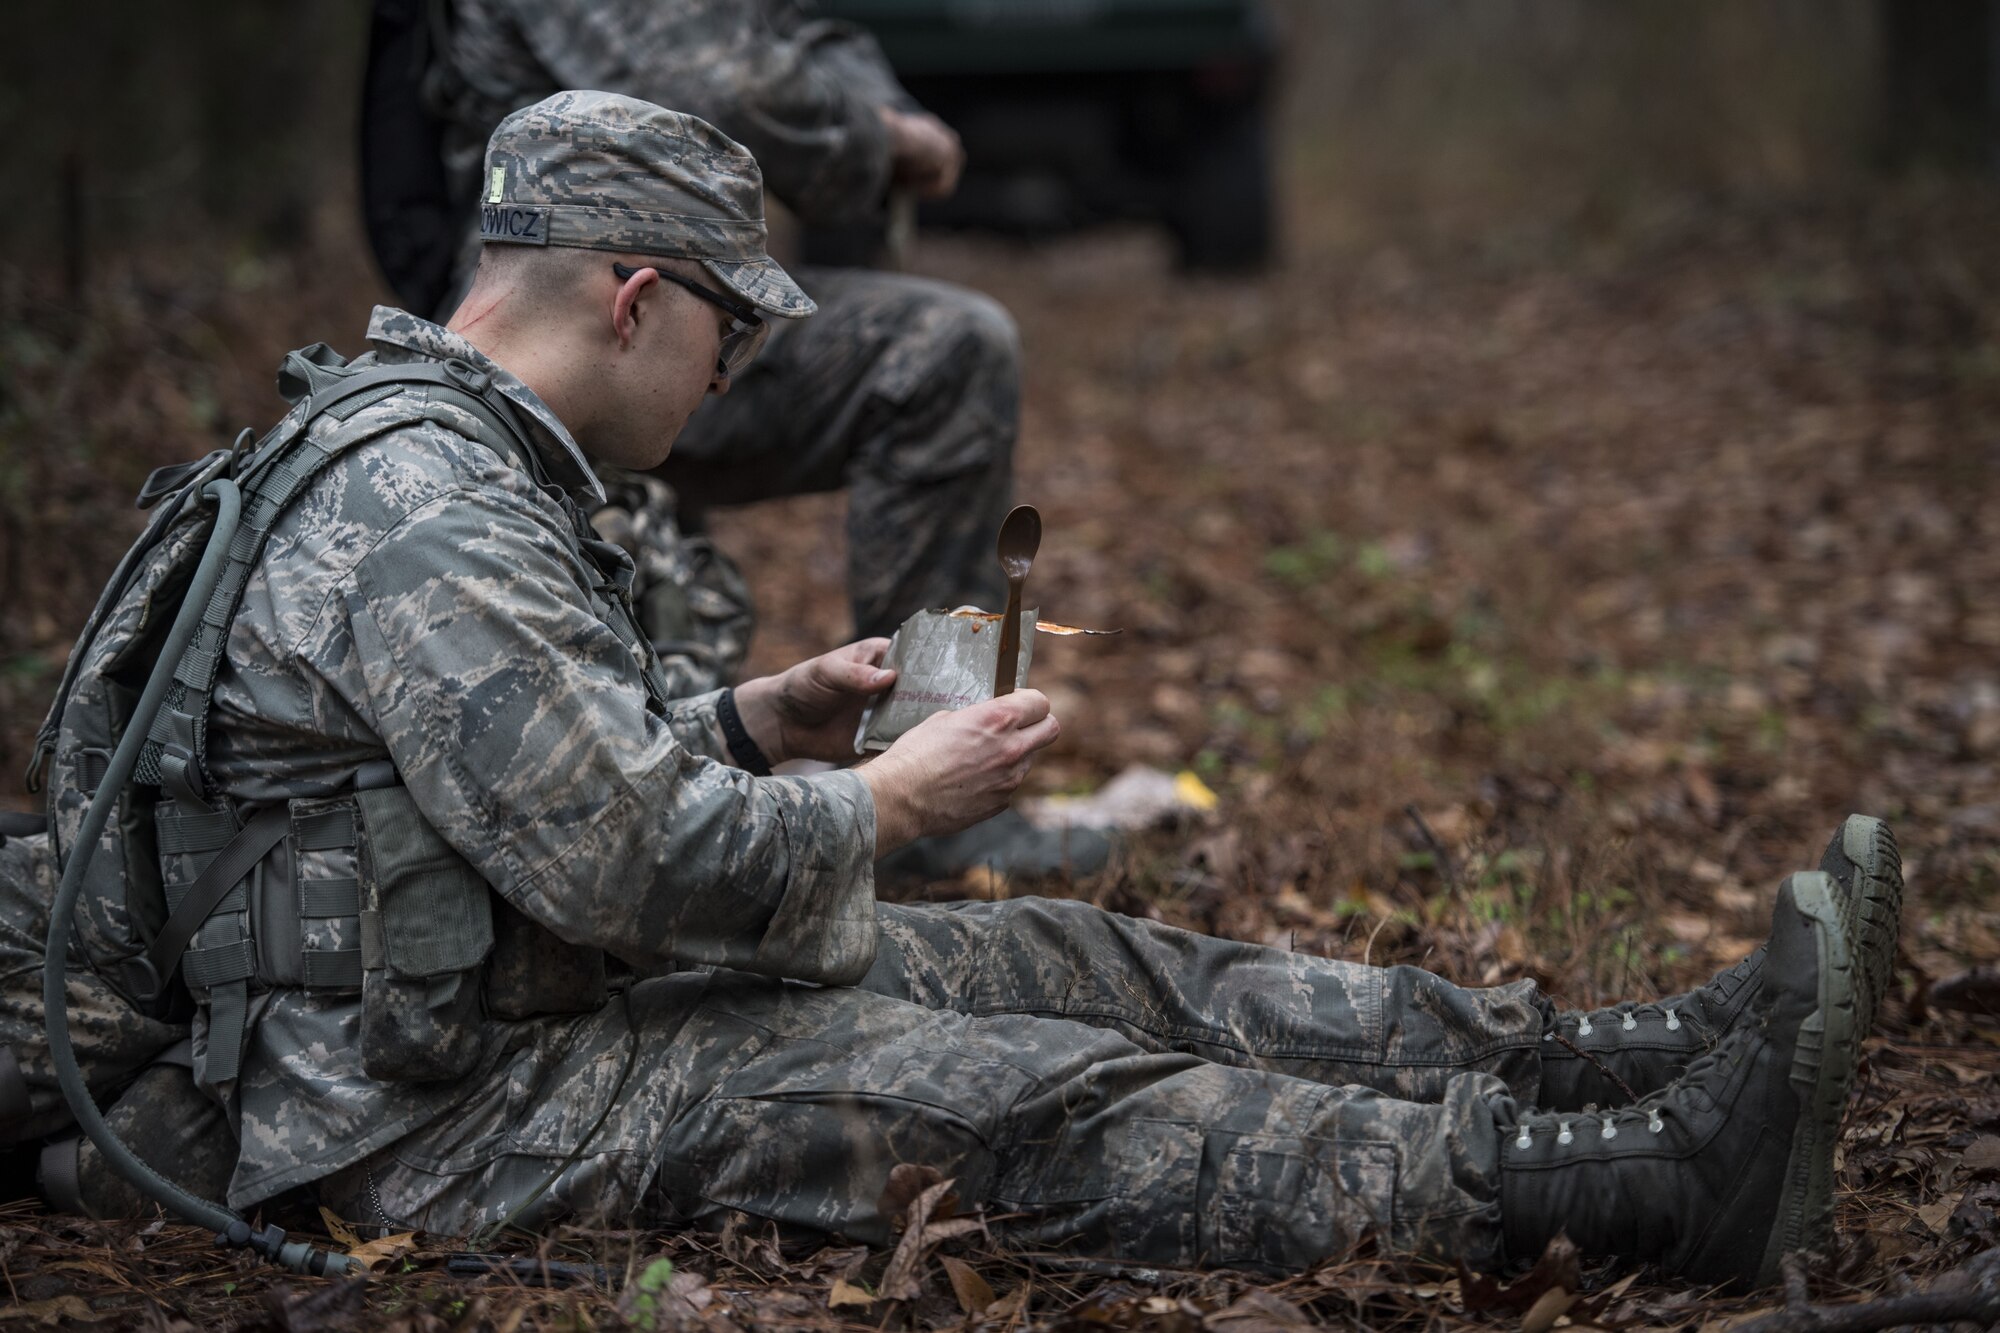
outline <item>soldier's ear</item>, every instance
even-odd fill
[[[642,293],[659,283],[658,274],[653,268],[638,268],[630,277],[622,280],[614,296],[611,311],[612,329],[621,349],[630,349],[640,317],[639,298]]]

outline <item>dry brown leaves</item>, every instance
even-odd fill
[[[1842,814],[1885,813],[1901,835],[1911,885],[1903,965],[1855,1096],[1839,1164],[1842,1246],[1802,1275],[1811,1301],[1846,1305],[1919,1287],[2000,1242],[2000,1065],[1993,1022],[2000,943],[2000,499],[1991,427],[2000,414],[2000,198],[1969,184],[1798,207],[1700,210],[1614,240],[1463,252],[1337,248],[1296,217],[1294,257],[1264,280],[1180,280],[1151,238],[1113,233],[1039,247],[925,240],[927,270],[995,293],[1018,317],[1029,367],[1018,493],[1044,512],[1038,600],[1054,619],[1128,632],[1039,643],[1035,671],[1065,730],[1031,780],[1039,792],[1092,790],[1133,762],[1197,772],[1221,800],[1206,829],[1145,836],[1094,883],[946,885],[939,893],[1059,892],[1216,934],[1377,963],[1420,963],[1471,985],[1529,977],[1576,1005],[1684,988],[1759,940],[1776,877],[1810,863]],[[614,1327],[643,1315],[625,1296],[658,1259],[673,1265],[646,1317],[662,1327],[1282,1329],[1310,1319],[1392,1329],[1582,1325],[1698,1328],[1787,1308],[1569,1264],[1507,1286],[1363,1252],[1286,1279],[1121,1270],[998,1248],[941,1177],[908,1167],[886,1209],[902,1226],[891,1251],[795,1245],[748,1220],[716,1236],[563,1232],[537,1254],[610,1276],[561,1286],[445,1274],[441,1250],[407,1249],[366,1282],[341,1286],[277,1277],[183,1229],[0,1212],[6,1320],[208,1329]],[[0,780],[13,781],[76,622],[134,526],[125,496],[151,466],[197,454],[271,412],[260,367],[317,336],[355,350],[369,283],[357,253],[335,248],[273,271],[269,290],[233,291],[197,266],[106,264],[86,328],[31,274],[1,291],[0,468]],[[745,559],[760,599],[759,664],[779,667],[842,639],[839,502],[812,498],[723,515],[718,536]]]

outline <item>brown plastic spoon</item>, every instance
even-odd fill
[[[1020,647],[1020,621],[1023,587],[1039,547],[1042,528],[1039,512],[1033,505],[1019,505],[1012,509],[1003,522],[998,535],[997,555],[1008,582],[1008,602],[1002,620],[994,689],[995,698],[1010,693],[1015,689]]]

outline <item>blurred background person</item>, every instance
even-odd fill
[[[761,355],[695,414],[658,473],[674,494],[628,479],[599,524],[632,547],[648,580],[637,596],[650,633],[692,693],[735,678],[749,644],[747,615],[705,615],[707,605],[742,603],[727,561],[705,542],[680,542],[676,527],[700,532],[709,507],[845,489],[848,589],[856,636],[890,635],[909,614],[929,606],[1000,606],[1005,599],[992,542],[1013,499],[1012,459],[1019,426],[1019,342],[1012,320],[996,302],[962,286],[876,269],[797,267],[819,313],[795,327],[773,327]],[[378,2],[363,107],[363,186],[377,255],[407,301],[453,308],[469,276],[486,138],[504,115],[564,87],[617,91],[702,117],[751,149],[772,195],[808,225],[847,226],[884,215],[892,190],[937,199],[952,194],[965,160],[957,135],[904,92],[872,37],[855,25],[814,18],[793,0],[432,0]],[[922,840],[887,870],[938,879],[979,863],[1026,873],[1100,868],[1110,842],[1086,830],[1044,834],[1013,813],[951,838]]]

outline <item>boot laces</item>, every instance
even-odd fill
[[[1575,1013],[1576,1036],[1590,1037],[1601,1027],[1612,1027],[1624,1032],[1636,1031],[1642,1016],[1649,1021],[1661,1021],[1667,1031],[1679,1031],[1685,1026],[1704,1039],[1710,1035],[1708,1026],[1701,1017],[1699,1002],[1690,994],[1663,1000],[1638,1002],[1631,1001],[1607,1008]],[[1558,1014],[1558,1022],[1566,1021],[1572,1015]]]
[[[1599,1140],[1612,1140],[1619,1136],[1621,1125],[1643,1125],[1643,1132],[1649,1136],[1664,1133],[1668,1114],[1679,1120],[1684,1115],[1674,1098],[1705,1079],[1709,1073],[1747,1045],[1747,1038],[1708,1047],[1690,1062],[1681,1078],[1629,1105],[1609,1110],[1586,1109],[1583,1113],[1531,1111],[1521,1117],[1515,1128],[1515,1146],[1524,1150],[1531,1146],[1535,1132],[1554,1128],[1556,1143],[1567,1146],[1574,1143],[1579,1133],[1594,1128]]]
[[[1708,1021],[1708,1003],[1702,997],[1725,978],[1735,976],[1740,984],[1752,973],[1762,969],[1751,966],[1760,961],[1760,954],[1755,953],[1693,991],[1657,1000],[1624,1002],[1574,1014],[1578,1037],[1590,1037],[1599,1027],[1612,1026],[1623,1032],[1635,1032],[1641,1019],[1663,1022],[1667,1031],[1679,1031],[1685,1026],[1703,1044],[1713,1043],[1717,1035],[1714,1025]],[[1558,1014],[1559,1022],[1572,1016]]]

